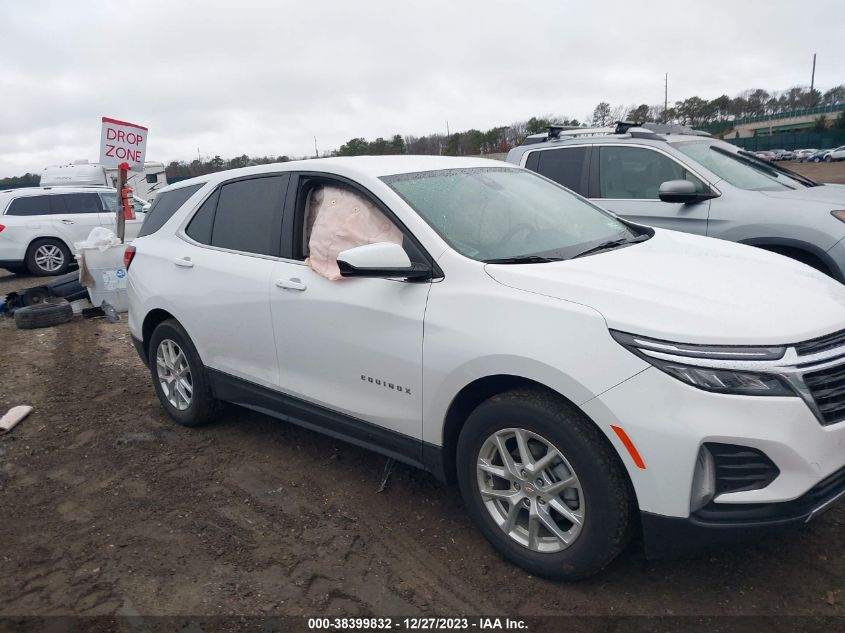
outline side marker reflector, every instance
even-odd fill
[[[645,469],[646,467],[642,458],[631,440],[623,429],[617,426],[611,425],[611,427],[625,447],[630,455],[635,465],[640,469]]]

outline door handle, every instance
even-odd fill
[[[193,263],[189,257],[185,257],[181,258],[174,258],[172,261],[175,265],[188,268],[193,267]]]
[[[276,280],[275,285],[280,288],[284,289],[302,291],[306,290],[306,285],[302,283],[300,279],[296,278],[292,278],[284,281],[283,279]]]
[[[74,221],[66,219],[62,219],[61,222],[66,225],[73,225],[74,223]]]

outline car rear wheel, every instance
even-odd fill
[[[26,265],[31,274],[42,276],[58,275],[64,273],[70,265],[71,255],[66,245],[59,240],[51,238],[35,240],[28,250],[26,258]]]
[[[220,403],[212,395],[204,366],[189,336],[177,321],[172,319],[163,322],[156,327],[150,339],[149,352],[149,364],[154,387],[162,406],[174,421],[183,426],[200,426],[211,422],[219,415]]]
[[[504,557],[533,574],[556,579],[574,580],[596,574],[620,553],[629,540],[633,522],[633,493],[619,458],[604,436],[583,414],[566,401],[547,393],[521,390],[500,394],[483,403],[469,416],[459,438],[457,453],[457,470],[462,496],[470,514],[484,535]]]

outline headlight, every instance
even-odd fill
[[[746,395],[773,396],[796,396],[795,391],[779,376],[774,374],[730,367],[725,365],[740,364],[747,366],[749,362],[781,359],[786,351],[784,347],[708,346],[666,342],[610,330],[614,339],[633,353],[662,371],[683,382],[703,390],[719,393]]]
[[[831,216],[832,215],[841,221],[845,222],[845,210],[834,210],[832,211],[831,212]]]

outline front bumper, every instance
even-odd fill
[[[839,281],[845,283],[845,238],[843,238],[827,251],[825,255],[828,260],[828,264],[832,270],[833,277]]]
[[[669,558],[709,545],[722,545],[744,541],[780,532],[786,529],[800,527],[830,508],[845,497],[845,467],[823,480],[799,498],[787,502],[764,504],[721,504],[711,503],[686,518],[664,516],[647,512],[641,512],[645,553],[648,558]]]
[[[582,405],[582,409],[596,422],[616,448],[629,473],[641,512],[679,519],[690,519],[690,503],[695,462],[700,446],[705,443],[719,443],[750,447],[764,453],[777,467],[779,475],[764,488],[721,493],[713,501],[714,506],[780,504],[802,498],[823,481],[845,467],[845,421],[823,426],[802,398],[746,396],[709,393],[685,384],[654,368],[649,368]],[[644,468],[638,467],[610,426],[622,427],[643,459]]]

